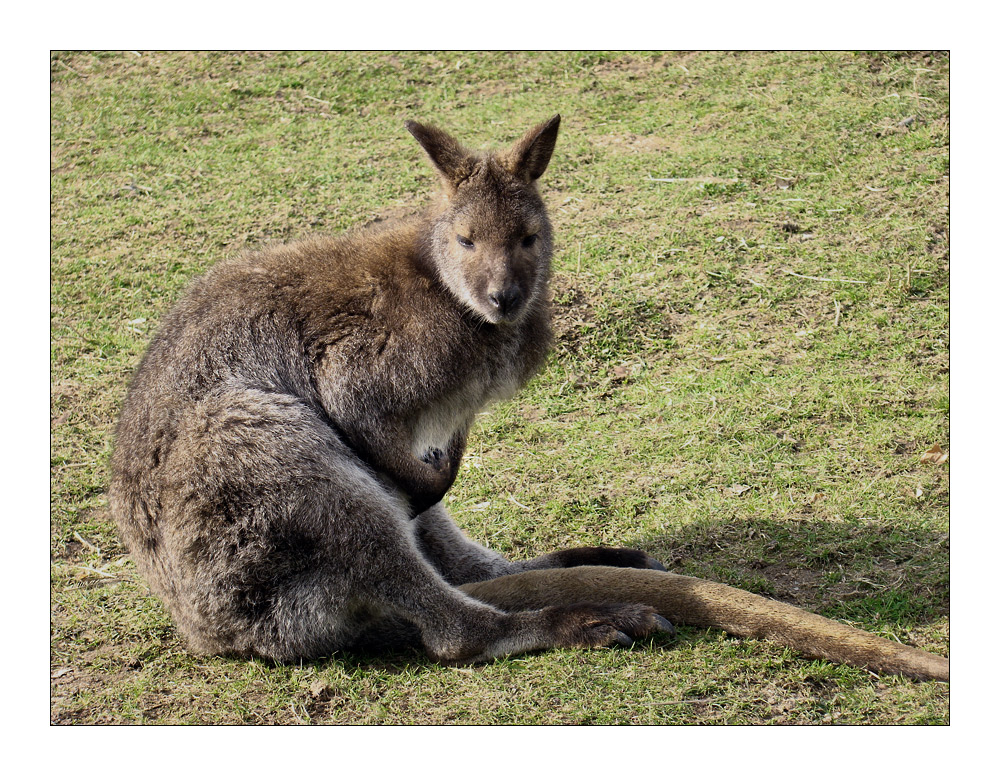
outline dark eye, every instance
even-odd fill
[[[523,238],[521,242],[522,247],[529,248],[534,245],[537,239],[537,234],[533,234]]]
[[[474,247],[474,243],[469,239],[461,235],[457,235],[457,242],[465,248],[470,248]]]

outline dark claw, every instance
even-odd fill
[[[647,562],[650,569],[667,572],[667,568],[655,558],[649,557]]]
[[[623,632],[619,631],[616,636],[616,640],[617,644],[623,647],[631,647],[634,643],[633,639]]]
[[[661,632],[665,633],[672,636],[676,636],[676,630],[670,621],[659,615],[654,615],[655,621]]]

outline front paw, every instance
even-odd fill
[[[430,448],[420,457],[420,461],[428,466],[430,470],[422,470],[420,478],[407,493],[411,505],[412,517],[419,514],[440,502],[454,481],[455,473],[452,469],[452,461],[446,453],[439,448]]]
[[[431,466],[436,471],[442,472],[448,469],[449,463],[448,457],[442,449],[438,448],[429,448],[421,457],[421,461]]]

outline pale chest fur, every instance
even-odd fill
[[[472,375],[465,384],[442,400],[416,414],[413,420],[411,432],[411,451],[416,458],[423,458],[427,452],[434,449],[447,450],[450,442],[458,433],[466,433],[473,423],[476,414],[493,402],[511,398],[521,386],[518,377],[512,370],[486,380],[481,376]]]

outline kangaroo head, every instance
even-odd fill
[[[442,195],[431,233],[431,254],[440,278],[449,290],[477,316],[492,324],[516,322],[545,292],[552,249],[551,226],[535,184],[546,168],[555,145],[560,119],[559,114],[530,130],[509,149],[499,152],[478,153],[468,151],[444,131],[411,121],[406,126],[426,152],[442,179]]]

